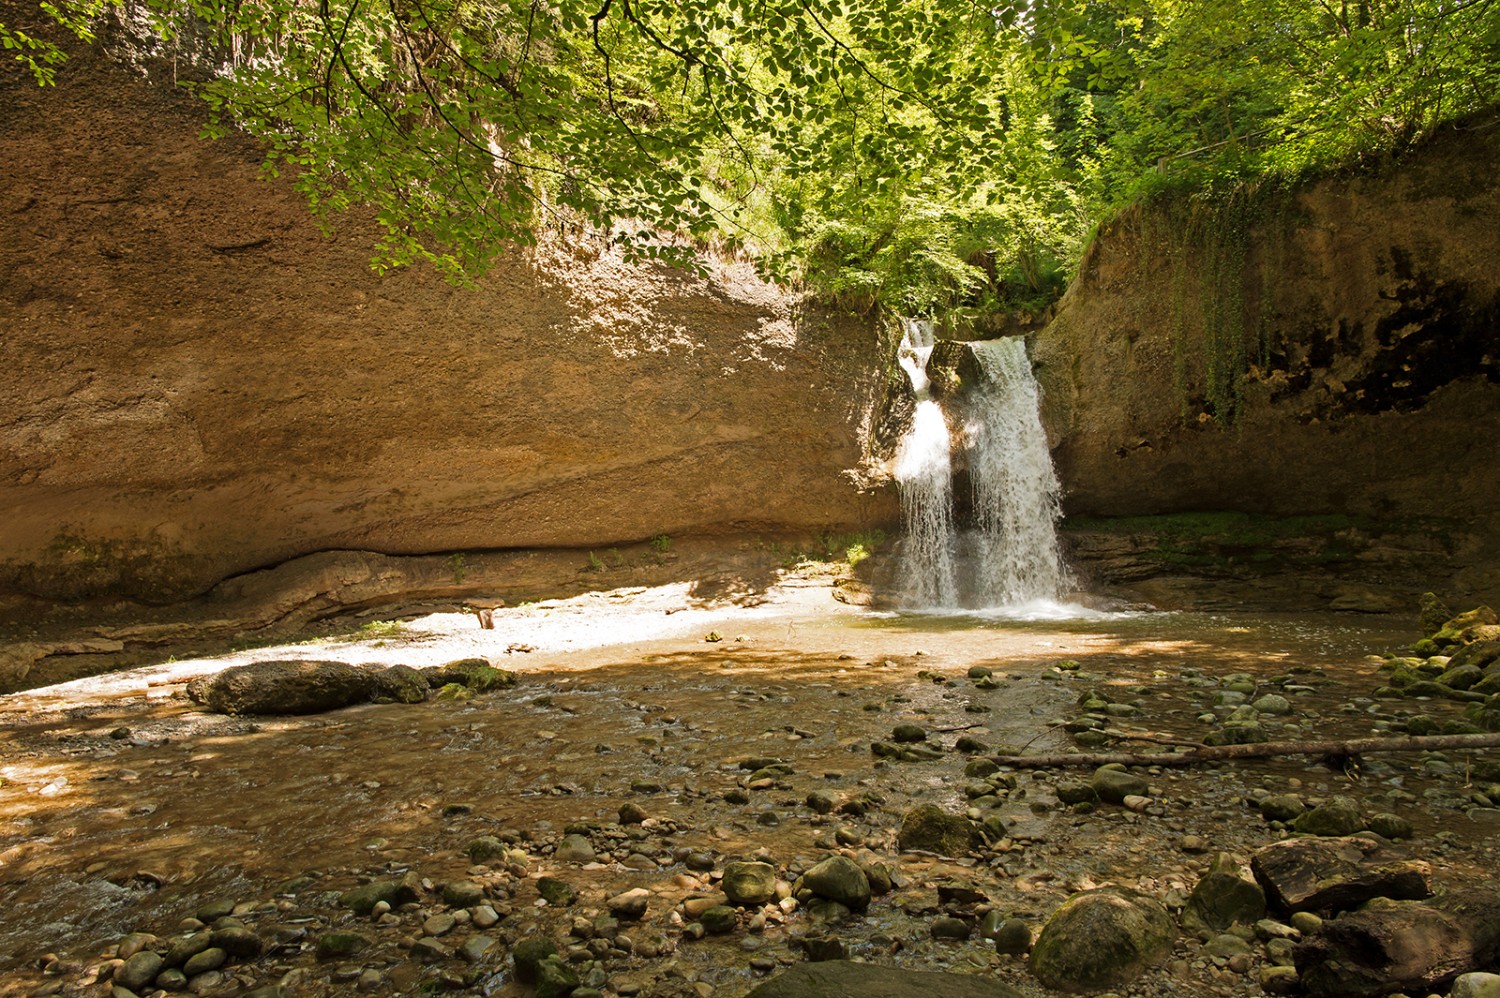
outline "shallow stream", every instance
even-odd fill
[[[1378,618],[1085,613],[1064,619],[870,613],[836,604],[821,581],[808,578],[740,603],[704,603],[673,587],[593,596],[497,612],[495,631],[480,630],[471,616],[439,615],[329,641],[163,665],[0,698],[0,994],[30,994],[49,981],[71,994],[105,948],[135,929],[166,935],[207,900],[237,900],[259,931],[339,920],[279,886],[310,873],[320,892],[343,890],[370,876],[414,870],[435,883],[473,874],[463,847],[477,836],[510,832],[532,857],[525,875],[506,892],[504,939],[565,934],[574,915],[599,911],[605,898],[637,885],[653,893],[640,935],[662,934],[673,945],[643,945],[611,970],[609,988],[645,993],[665,974],[709,986],[714,994],[744,994],[767,969],[799,958],[789,941],[808,928],[800,911],[730,936],[680,942],[679,901],[709,891],[722,862],[764,850],[785,877],[836,845],[869,850],[897,872],[898,889],[836,931],[855,956],[994,974],[1030,994],[1043,994],[1016,960],[996,955],[986,942],[939,943],[927,938],[938,884],[959,879],[980,889],[995,907],[1039,922],[1069,891],[1114,880],[1166,895],[1189,890],[1213,853],[1182,847],[1186,835],[1241,854],[1278,837],[1243,800],[1256,787],[1380,797],[1369,809],[1402,812],[1452,876],[1493,864],[1491,809],[1465,810],[1464,761],[1380,760],[1362,777],[1296,758],[1188,771],[1154,771],[1152,809],[1072,814],[1049,791],[1068,771],[1019,772],[1019,789],[1003,806],[1008,838],[967,859],[897,853],[894,836],[904,811],[919,802],[963,812],[966,757],[948,750],[961,735],[1039,753],[1069,746],[1057,722],[1075,716],[1081,692],[1102,688],[1140,709],[1120,727],[1199,739],[1219,678],[1244,672],[1261,681],[1296,671],[1301,688],[1285,737],[1366,737],[1396,706],[1364,699],[1379,682],[1368,656],[1411,641],[1411,622]],[[296,657],[428,666],[480,653],[521,676],[515,689],[458,701],[363,706],[306,718],[235,718],[202,713],[181,692],[187,679],[248,660]],[[294,975],[297,995],[347,994],[350,968],[312,961],[291,931],[287,946],[214,994]],[[870,751],[900,721],[922,725],[943,756],[930,762],[887,762]],[[380,970],[388,994],[419,988],[438,971],[404,958],[396,941],[360,966]],[[585,867],[551,862],[550,851],[566,826],[591,823],[601,862]],[[1259,993],[1252,980],[1195,963],[1189,948],[1181,967],[1211,993]],[[564,877],[582,892],[570,911],[540,904],[532,881],[544,872]],[[767,786],[746,787],[745,757],[781,758],[794,771]],[[813,791],[871,802],[866,814],[820,814],[803,803]],[[478,993],[522,994],[500,963],[475,979]],[[629,800],[651,817],[644,826],[618,827],[618,809]],[[687,870],[686,852],[711,853],[715,873]],[[999,686],[981,690],[969,675],[975,665],[993,670]],[[44,953],[61,957],[44,977],[37,968]]]

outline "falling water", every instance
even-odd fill
[[[932,325],[907,319],[897,359],[909,378],[917,400],[912,422],[896,453],[895,474],[901,493],[906,535],[901,565],[903,598],[908,606],[923,608],[1023,609],[1045,603],[1050,612],[1067,582],[1056,535],[1060,490],[1040,420],[1039,395],[1022,338],[1009,338],[968,344],[983,377],[964,394],[957,414],[963,417],[963,440],[972,490],[973,530],[958,531],[953,503],[952,440],[944,411],[931,394],[926,366],[934,348]]]
[[[1038,600],[1056,600],[1065,582],[1055,526],[1060,516],[1060,489],[1040,420],[1038,391],[1023,340],[1019,336],[969,344],[985,376],[966,401],[966,432],[978,552],[974,598],[981,606],[1011,606]]]
[[[906,536],[903,569],[907,600],[913,605],[927,607],[953,606],[958,596],[953,557],[955,537],[952,506],[951,439],[942,407],[929,396],[929,382],[925,368],[934,346],[932,325],[916,320],[905,320],[903,337],[897,359],[906,372],[918,399],[911,427],[901,441],[896,454],[895,475],[900,490]]]

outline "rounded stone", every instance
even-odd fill
[[[933,939],[962,941],[969,939],[972,933],[972,928],[969,923],[959,918],[946,916],[935,919],[930,927],[930,934]]]
[[[1091,780],[1092,789],[1098,794],[1099,799],[1109,803],[1122,804],[1127,796],[1148,796],[1148,787],[1147,780],[1123,770],[1107,768],[1101,768],[1095,772]]]
[[[705,910],[700,914],[699,921],[707,932],[711,934],[725,934],[734,930],[737,924],[738,914],[735,908],[725,905],[716,905]]]
[[[164,967],[165,963],[161,955],[149,950],[142,950],[131,956],[116,972],[113,980],[115,984],[133,991],[138,991],[152,982]]]
[[[775,897],[776,887],[776,876],[774,867],[767,863],[755,861],[739,861],[726,864],[720,886],[731,904],[744,907],[764,904]]]
[[[863,911],[868,907],[872,894],[870,882],[864,870],[852,860],[842,855],[835,855],[822,860],[807,871],[802,877],[803,886],[818,896],[843,904],[852,911]]]
[[[222,949],[217,947],[209,947],[190,958],[183,966],[183,971],[189,978],[218,969],[227,961],[228,954]]]
[[[1152,899],[1122,887],[1107,887],[1074,894],[1047,920],[1031,952],[1031,970],[1046,987],[1073,992],[1104,990],[1126,984],[1168,955],[1176,931],[1172,919],[1164,907]]]

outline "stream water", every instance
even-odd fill
[[[1410,639],[1407,621],[1143,614],[1029,622],[978,614],[871,614],[833,602],[825,579],[790,579],[751,607],[696,603],[674,588],[603,595],[500,612],[493,632],[456,613],[420,619],[389,635],[175,663],[0,698],[0,995],[29,994],[40,984],[86,975],[94,954],[136,928],[166,934],[207,899],[242,901],[255,928],[294,940],[255,968],[261,983],[295,972],[298,996],[348,994],[347,968],[314,960],[296,932],[338,926],[353,917],[318,901],[367,877],[412,869],[436,883],[473,873],[462,848],[477,835],[510,831],[532,856],[528,872],[503,890],[504,939],[565,935],[573,915],[600,910],[604,898],[635,885],[652,892],[648,922],[631,932],[678,938],[672,909],[684,898],[712,890],[712,874],[685,869],[682,856],[698,850],[723,861],[763,850],[780,869],[802,869],[837,843],[871,851],[897,870],[902,888],[838,932],[855,956],[993,974],[1030,994],[1041,994],[1021,967],[981,943],[937,943],[926,936],[937,885],[958,879],[977,885],[1004,910],[1039,919],[1071,889],[1112,880],[1161,893],[1189,889],[1206,861],[1178,848],[1184,833],[1199,832],[1221,849],[1249,849],[1273,838],[1242,802],[1248,788],[1293,782],[1308,793],[1392,793],[1423,833],[1452,827],[1483,843],[1492,825],[1456,819],[1435,801],[1462,796],[1442,770],[1422,766],[1380,770],[1362,787],[1302,759],[1153,776],[1161,806],[1146,814],[1070,815],[1049,793],[1058,773],[1020,774],[1021,793],[1002,806],[1009,836],[976,860],[898,854],[893,839],[903,811],[917,802],[964,809],[964,756],[947,751],[961,734],[1035,751],[1067,746],[1058,727],[1087,687],[1142,705],[1141,727],[1197,735],[1219,678],[1305,674],[1290,733],[1367,735],[1386,709],[1366,697],[1376,678],[1368,655]],[[202,713],[181,695],[187,678],[253,659],[301,657],[425,665],[479,653],[520,674],[516,689],[460,702],[372,705],[306,718],[233,718]],[[799,959],[788,941],[808,928],[796,913],[755,933],[678,942],[671,955],[640,949],[611,970],[611,986],[648,987],[664,973],[683,976],[726,996],[744,994],[766,968]],[[870,751],[901,720],[923,725],[943,755],[932,762],[890,763]],[[437,971],[409,959],[395,943],[360,962],[385,976],[388,994],[416,990]],[[581,823],[596,827],[602,862],[583,868],[548,858],[563,828]],[[582,893],[570,910],[539,904],[534,879],[543,872],[568,878]],[[802,803],[811,791],[872,801],[865,815],[819,814]],[[783,758],[793,773],[752,789],[738,763],[750,756]],[[478,994],[524,994],[502,964],[475,985]],[[634,830],[613,825],[622,802],[637,802],[653,820]],[[276,885],[311,875],[318,892],[289,896]],[[1451,867],[1494,862],[1491,851],[1453,854]],[[995,672],[997,688],[977,688],[969,673],[976,666]],[[63,956],[46,979],[35,968],[44,953]]]

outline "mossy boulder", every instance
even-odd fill
[[[1120,768],[1102,767],[1093,774],[1090,784],[1100,800],[1115,804],[1122,804],[1126,796],[1147,796],[1149,789],[1147,781],[1143,778]]]
[[[856,912],[864,911],[868,907],[871,897],[871,885],[863,869],[853,860],[841,855],[834,855],[826,858],[807,870],[802,879],[802,886],[817,895],[840,903]]]
[[[1305,812],[1292,821],[1293,830],[1301,833],[1325,837],[1349,836],[1365,829],[1366,821],[1360,811],[1357,803],[1349,797],[1335,796],[1324,803]]]
[[[1419,623],[1423,637],[1429,637],[1442,629],[1444,625],[1452,616],[1451,610],[1441,599],[1431,592],[1425,592],[1419,599]]]
[[[433,688],[441,688],[454,683],[460,684],[475,693],[482,693],[513,687],[518,680],[513,673],[493,667],[486,659],[475,657],[455,661],[424,671],[428,684]]]
[[[936,805],[922,804],[905,812],[898,836],[898,846],[904,850],[922,850],[949,856],[962,856],[977,843],[978,832],[966,818],[946,812]]]
[[[382,901],[394,908],[417,900],[420,882],[413,873],[398,880],[377,880],[344,892],[340,899],[342,905],[350,909],[357,915],[368,916],[376,905]]]
[[[1078,893],[1069,898],[1045,923],[1031,951],[1030,963],[1033,974],[1047,987],[1073,993],[1100,991],[1125,985],[1169,954],[1176,932],[1172,919],[1160,902],[1126,888],[1112,886]]]
[[[369,938],[359,933],[347,931],[335,931],[326,933],[319,937],[316,946],[316,957],[320,960],[338,960],[347,958],[367,948],[372,943]]]
[[[1264,891],[1257,883],[1241,878],[1223,858],[1201,878],[1190,895],[1182,913],[1183,926],[1194,931],[1223,932],[1236,923],[1248,926],[1265,917],[1267,907]]]
[[[377,692],[376,672],[339,662],[311,660],[280,660],[232,667],[189,684],[187,691],[190,699],[214,712],[232,715],[303,715],[319,713],[370,701]]]
[[[755,906],[763,904],[775,897],[776,883],[775,869],[770,864],[756,861],[746,861],[726,863],[721,884],[721,888],[732,905],[743,906]]]
[[[420,671],[409,666],[397,664],[374,673],[375,688],[373,697],[378,700],[386,700],[399,703],[412,704],[424,702],[428,698],[430,688],[426,679]]]
[[[532,937],[523,940],[516,944],[511,953],[516,979],[524,984],[536,984],[540,976],[540,969],[542,962],[557,955],[557,948],[553,940],[543,937]]]

